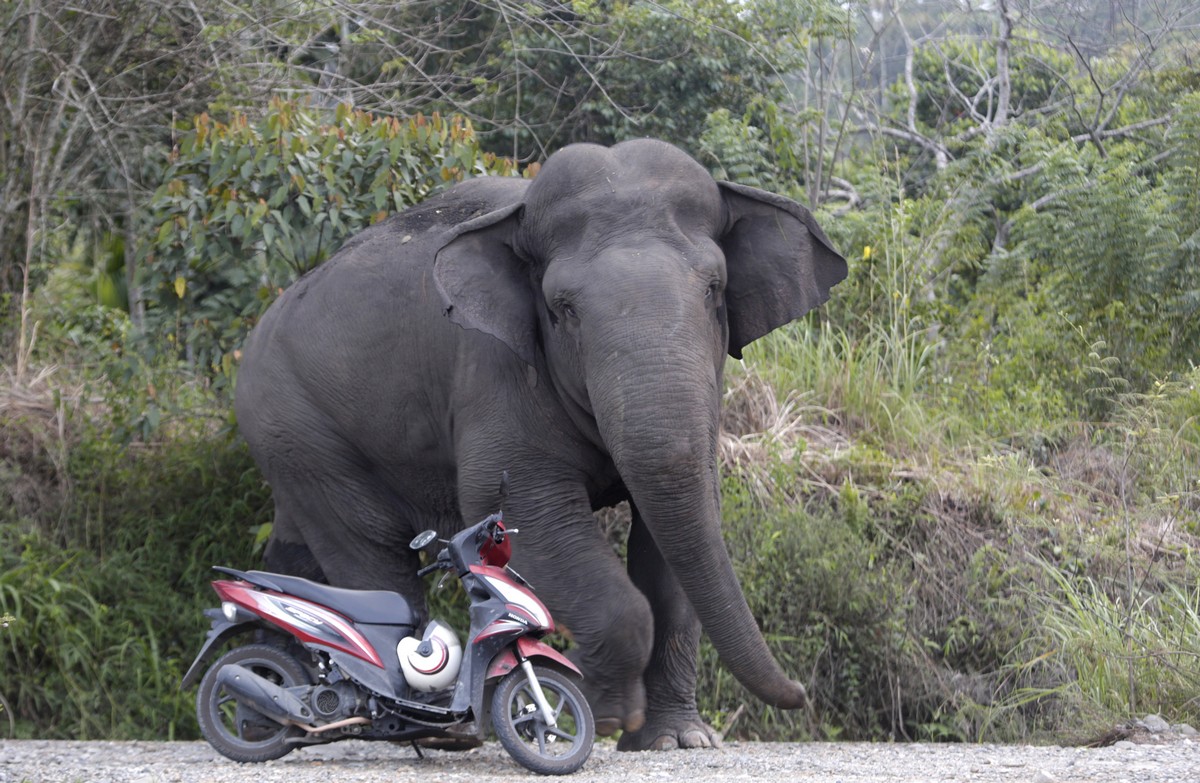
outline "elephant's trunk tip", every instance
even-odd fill
[[[807,706],[808,701],[805,687],[800,682],[788,680],[786,689],[779,692],[762,695],[763,701],[772,706],[783,709],[800,709]]]

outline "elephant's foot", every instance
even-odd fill
[[[580,684],[594,716],[595,732],[598,736],[611,736],[619,731],[636,732],[644,726],[646,700],[644,688],[639,679],[627,684],[625,691],[610,687],[602,687],[603,677],[584,678]]]
[[[719,733],[703,722],[698,713],[693,711],[689,713],[656,714],[648,717],[644,725],[638,730],[624,732],[618,743],[618,751],[665,750],[700,748],[722,748],[722,741]]]
[[[641,729],[645,724],[645,713],[638,702],[644,703],[644,699],[639,700],[635,699],[635,703],[632,707],[619,702],[589,701],[595,717],[595,733],[599,736],[611,736],[619,731],[630,732],[635,732]]]

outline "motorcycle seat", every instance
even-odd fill
[[[219,567],[215,569],[227,573],[262,588],[284,593],[320,604],[337,612],[356,622],[370,624],[417,626],[418,620],[407,600],[397,592],[385,590],[360,590],[335,587],[294,576],[253,570],[245,572]]]

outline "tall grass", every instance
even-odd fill
[[[253,530],[269,509],[268,494],[244,447],[223,428],[228,403],[192,384],[175,385],[169,377],[133,373],[123,387],[107,386],[104,402],[52,375],[43,386],[1,390],[0,493],[18,500],[0,509],[0,614],[10,619],[0,634],[0,683],[11,734],[52,738],[169,738],[194,736],[196,729],[190,695],[179,692],[179,677],[202,640],[205,622],[200,611],[212,602],[207,586],[213,564],[252,565]]]
[[[1200,718],[1200,567],[1194,557],[1200,543],[1200,372],[1133,393],[1096,340],[1080,342],[1078,363],[1093,378],[1086,397],[1044,410],[1105,411],[1102,421],[1048,417],[1018,373],[992,378],[988,353],[942,352],[939,331],[926,325],[922,300],[927,273],[905,236],[906,214],[898,207],[881,246],[864,251],[864,273],[850,278],[847,299],[869,303],[870,318],[814,318],[782,328],[749,348],[742,368],[730,368],[736,394],[756,393],[756,377],[786,403],[771,406],[730,399],[730,411],[771,410],[759,437],[741,425],[736,437],[756,447],[740,449],[727,464],[726,535],[752,605],[780,661],[807,681],[818,712],[799,716],[755,707],[706,648],[702,698],[706,716],[740,736],[766,738],[838,737],[982,740],[1077,739],[1150,710],[1193,724]],[[782,572],[768,578],[762,563],[775,563]],[[816,430],[833,431],[835,436],[807,437]],[[779,609],[782,593],[794,609]],[[1026,375],[1037,381],[1032,357]]]
[[[872,442],[915,448],[929,445],[923,442],[928,434],[939,430],[934,424],[934,412],[923,405],[918,393],[924,376],[928,373],[933,349],[925,344],[920,331],[894,331],[886,327],[871,328],[858,337],[829,323],[800,322],[774,332],[747,352],[746,365],[769,380],[776,389],[803,393],[807,401],[829,412],[835,423],[857,436],[870,438]]]
[[[1107,716],[1133,716],[1150,712],[1175,720],[1194,720],[1200,709],[1200,584],[1184,585],[1168,582],[1131,600],[1121,584],[1105,584],[1095,578],[1071,578],[1052,565],[1044,564],[1045,573],[1057,590],[1038,596],[1044,610],[1042,630],[1054,658],[1074,674],[1072,687],[1077,690],[1081,701]]]
[[[861,256],[851,259],[850,278],[834,290],[835,303],[841,300],[859,308],[856,312],[844,304],[775,331],[748,348],[746,364],[769,381],[781,395],[801,393],[814,404],[835,413],[839,424],[850,432],[878,443],[924,451],[930,447],[929,434],[947,431],[946,412],[930,406],[924,392],[934,382],[940,345],[938,329],[930,317],[932,267],[951,229],[952,217],[944,206],[928,215],[917,215],[898,185],[894,205],[872,243],[862,245]],[[915,232],[918,223],[922,223],[919,237]]]

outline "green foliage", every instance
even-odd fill
[[[52,404],[30,407],[28,416],[5,415],[0,454],[0,496],[13,500],[0,509],[0,614],[14,618],[0,635],[0,665],[7,673],[0,687],[21,736],[72,738],[167,738],[196,735],[192,695],[179,691],[178,681],[203,637],[205,621],[200,612],[213,602],[208,586],[211,565],[252,566],[253,529],[264,522],[270,509],[269,494],[243,445],[225,427],[228,402],[204,395],[192,384],[173,386],[164,371],[157,372],[155,427],[146,426],[145,367],[119,388],[109,388],[108,407],[95,407],[89,393],[72,393],[62,386],[43,392]],[[138,427],[137,438],[122,430]]]
[[[1167,278],[1176,270],[1180,242],[1163,193],[1137,174],[1138,159],[1097,161],[1087,147],[1075,159],[1079,174],[1056,185],[1079,191],[1068,201],[1063,199],[1034,214],[1018,214],[1014,229],[1014,255],[1024,261],[1020,282],[1012,278],[1002,282],[1021,286],[1016,295],[1027,299],[1032,289],[1046,290],[1045,307],[1088,332],[1102,337],[1117,357],[1137,372],[1158,375],[1179,368],[1178,358],[1200,346],[1179,345],[1172,340],[1171,321],[1162,310],[1173,303],[1161,293],[1170,289]],[[1146,377],[1131,379],[1144,386]],[[1135,151],[1118,149],[1112,153]]]
[[[772,189],[768,179],[772,174],[764,164],[770,153],[768,141],[763,131],[752,123],[748,116],[736,117],[726,107],[707,114],[703,131],[699,140],[698,155],[709,167],[715,178],[766,189]]]
[[[724,481],[725,537],[752,610],[785,670],[805,681],[815,708],[809,715],[762,708],[722,668],[712,648],[703,647],[699,693],[705,718],[739,738],[772,740],[817,738],[1003,741],[1093,736],[1134,715],[1153,710],[1179,721],[1196,721],[1195,691],[1200,665],[1186,639],[1194,637],[1197,530],[1192,522],[1200,503],[1194,467],[1200,456],[1200,404],[1195,377],[1148,394],[1116,393],[1112,427],[1097,428],[1092,438],[1048,445],[1033,440],[974,453],[983,440],[973,433],[965,451],[955,445],[965,425],[925,424],[921,442],[907,443],[879,423],[860,424],[852,445],[827,445],[829,417],[849,407],[794,406],[787,414],[797,419],[775,422],[758,461],[737,460]],[[779,388],[792,389],[787,371],[758,356],[751,371],[771,370]],[[846,337],[826,328],[808,338],[845,344]],[[889,416],[863,407],[863,415]]]
[[[149,240],[141,249],[142,284],[147,304],[146,329],[151,335],[165,335],[202,371],[229,374],[244,336],[280,290],[333,254],[351,233],[423,199],[438,188],[472,175],[514,173],[510,163],[480,150],[470,125],[462,120],[419,116],[403,122],[341,107],[331,113],[275,99],[264,116],[255,121],[237,114],[227,123],[213,121],[207,114],[198,116],[162,162],[161,185],[146,210]]]
[[[1160,714],[1174,723],[1195,719],[1194,697],[1200,685],[1200,663],[1194,641],[1200,633],[1200,596],[1194,583],[1190,588],[1170,583],[1151,593],[1130,597],[1121,584],[1106,584],[1091,578],[1072,578],[1047,565],[1056,591],[1030,597],[1045,605],[1045,618],[1038,635],[1051,656],[1077,675],[1071,685],[1080,701],[1102,715]]]
[[[761,1],[734,4],[717,0],[668,2],[576,2],[539,9],[538,24],[522,27],[488,51],[488,62],[496,77],[476,79],[477,97],[491,107],[490,116],[519,116],[522,122],[489,138],[490,148],[518,155],[539,155],[571,142],[613,143],[646,135],[663,138],[696,152],[707,113],[722,108],[739,115],[761,95],[778,91],[778,75],[787,72],[798,59],[795,39],[804,35],[812,12],[801,9],[825,3]]]
[[[1022,701],[1031,690],[1050,695],[1066,680],[1063,670],[1014,660],[1038,618],[1022,590],[1035,572],[1014,555],[1010,535],[1022,535],[993,514],[984,498],[938,496],[930,482],[897,475],[899,467],[885,455],[864,448],[821,470],[820,480],[801,479],[814,473],[803,457],[772,460],[773,493],[768,500],[748,489],[754,484],[745,473],[725,481],[725,536],[751,607],[784,670],[802,675],[815,709],[809,714],[762,709],[736,710],[754,701],[720,666],[711,647],[702,653],[702,711],[717,727],[734,720],[733,732],[737,737],[766,740],[830,739],[1015,740],[1051,723],[1058,703],[1051,699]],[[997,717],[1009,711],[1020,715],[1008,723]]]

